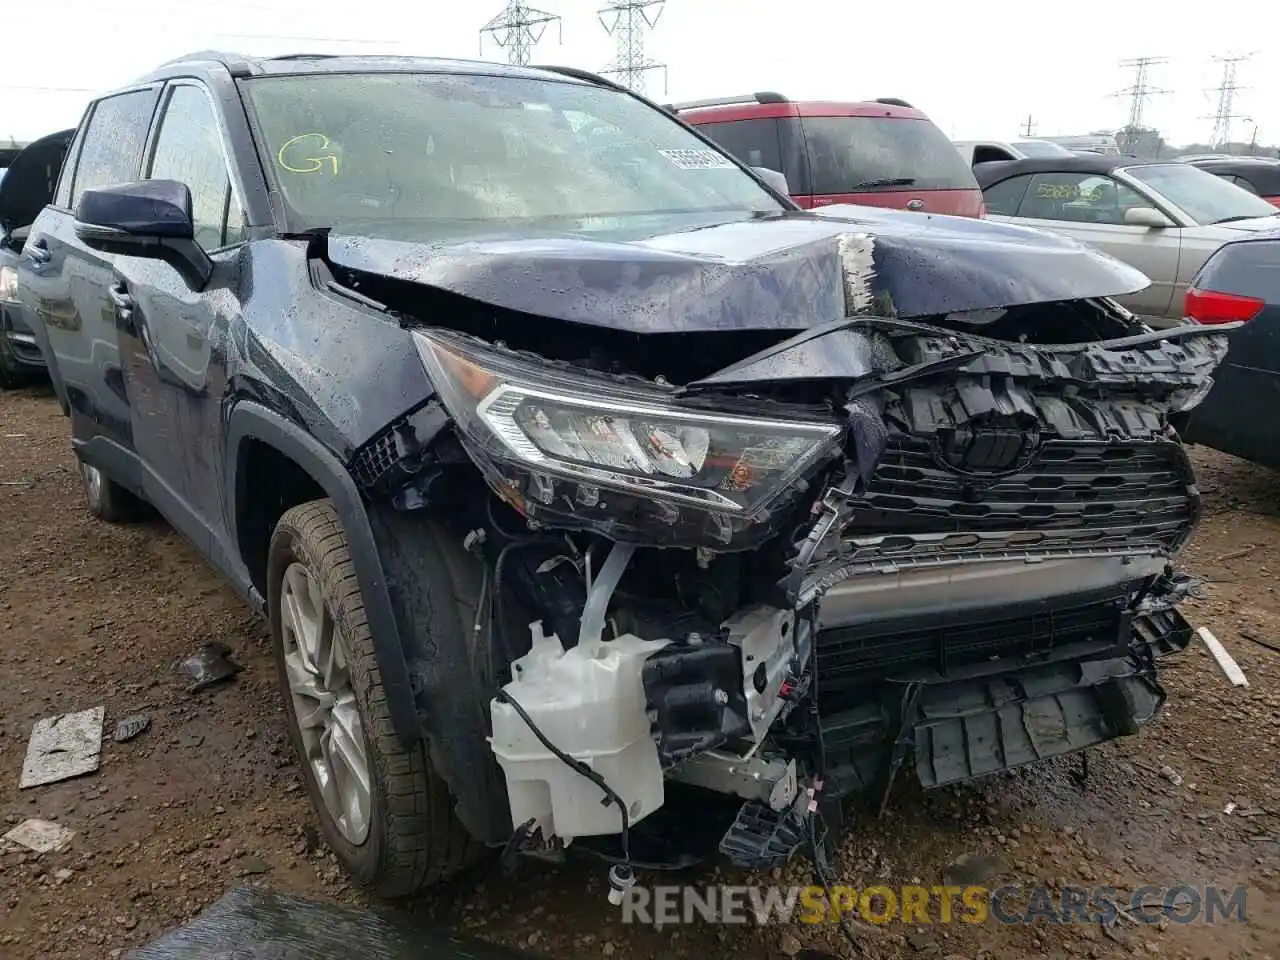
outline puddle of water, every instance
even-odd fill
[[[130,955],[128,960],[350,960],[354,955],[364,960],[537,960],[537,956],[457,936],[437,927],[428,926],[412,916],[385,911],[363,911],[246,886],[233,889],[191,921]]]

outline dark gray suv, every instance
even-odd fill
[[[1191,630],[1175,609],[1190,583],[1172,568],[1200,513],[1193,473],[1169,417],[1196,406],[1226,348],[1228,327],[1150,331],[1110,299],[1143,287],[1147,278],[1068,239],[980,220],[841,206],[807,213],[700,133],[632,92],[582,71],[404,58],[293,57],[267,60],[204,53],[169,64],[93,104],[77,130],[59,184],[25,241],[16,284],[69,419],[90,510],[104,520],[127,520],[142,500],[161,511],[269,621],[291,736],[326,838],[349,872],[385,894],[408,894],[457,870],[486,846],[551,856],[573,843],[617,863],[673,866],[719,850],[743,866],[771,867],[816,844],[838,799],[885,795],[904,769],[934,787],[1065,754],[1136,731],[1160,713],[1159,657],[1186,645]]]

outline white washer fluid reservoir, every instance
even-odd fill
[[[533,641],[530,652],[513,662],[513,680],[502,689],[522,707],[546,738],[560,750],[594,769],[624,802],[632,825],[663,805],[664,780],[645,707],[642,672],[645,659],[670,641],[646,641],[629,633],[610,641],[587,642],[565,651],[557,635],[544,636],[539,621],[530,625]],[[545,836],[558,835],[566,845],[575,837],[619,834],[623,824],[617,804],[606,803],[603,791],[546,748],[511,705],[494,699],[491,703],[493,733],[489,742],[505,774],[514,828],[536,818]]]

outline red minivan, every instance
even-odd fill
[[[775,170],[787,176],[791,197],[805,209],[841,202],[971,217],[984,216],[982,193],[962,155],[925,114],[901,100],[885,99],[866,102],[795,102],[776,93],[759,93],[746,96],[669,105],[668,109],[746,164]]]

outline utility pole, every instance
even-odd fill
[[[559,16],[515,0],[511,0],[501,12],[485,24],[480,30],[480,46],[482,55],[486,35],[493,39],[498,47],[506,50],[509,63],[522,66],[529,64],[533,48],[541,39],[548,25],[554,23],[562,31],[562,22]]]
[[[1242,89],[1236,81],[1238,64],[1251,58],[1254,54],[1214,57],[1214,60],[1222,64],[1222,76],[1219,86],[1209,91],[1218,95],[1215,113],[1210,117],[1204,117],[1214,121],[1213,131],[1210,140],[1210,146],[1215,147],[1231,142],[1231,129],[1233,121],[1242,117],[1234,112],[1235,95]]]
[[[1143,126],[1143,115],[1147,101],[1154,95],[1168,93],[1169,91],[1149,86],[1149,67],[1167,62],[1168,57],[1139,57],[1120,61],[1120,67],[1134,70],[1134,81],[1132,85],[1114,93],[1113,96],[1129,97],[1129,114],[1127,127],[1132,137],[1132,132]]]
[[[646,57],[644,45],[646,32],[656,26],[665,6],[665,0],[617,0],[598,12],[600,23],[608,34],[615,37],[617,48],[616,59],[601,72],[616,76],[623,85],[637,92],[643,93],[647,74],[655,70],[662,70],[664,93],[667,85],[667,66]]]

